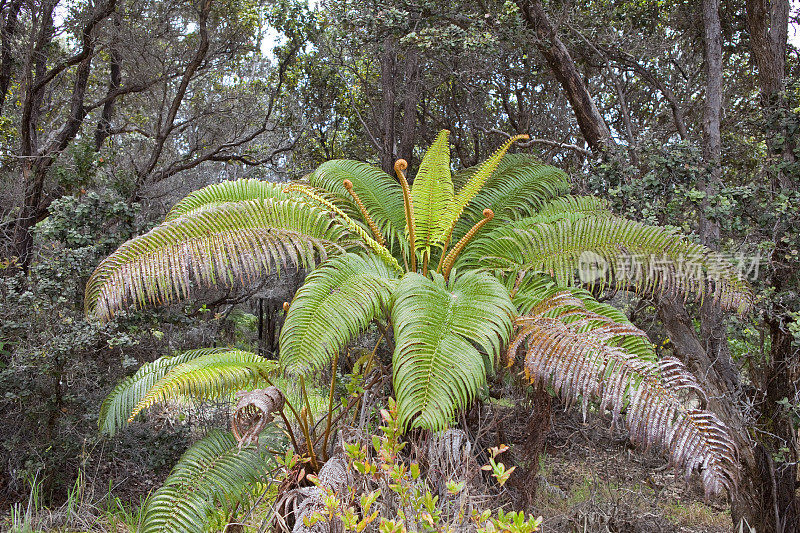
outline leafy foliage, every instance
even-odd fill
[[[250,387],[256,387],[266,382],[267,377],[275,370],[276,364],[255,354],[227,348],[208,348],[187,351],[171,356],[166,356],[145,364],[133,375],[120,382],[105,399],[100,409],[99,424],[101,430],[113,436],[122,426],[131,421],[143,410],[157,403],[168,400],[185,399],[202,400],[230,396],[239,389]]]
[[[283,269],[312,266],[329,254],[343,251],[342,244],[347,244],[347,232],[341,225],[331,220],[320,210],[303,203],[269,198],[221,204],[167,221],[139,237],[127,242],[98,266],[86,286],[86,310],[102,318],[108,318],[125,303],[133,302],[139,305],[161,303],[188,296],[194,284],[207,286],[232,283],[237,279],[252,278]]]
[[[151,388],[168,372],[177,366],[197,357],[211,353],[220,353],[227,350],[223,348],[208,348],[197,350],[190,350],[171,356],[161,357],[152,362],[143,364],[135,374],[126,378],[114,387],[111,393],[106,397],[101,406],[99,416],[99,426],[101,431],[113,436],[126,423],[134,409]]]
[[[286,367],[297,370],[298,366],[307,365],[307,369],[317,369],[326,364],[331,357],[366,328],[372,320],[386,318],[396,277],[393,271],[375,256],[363,257],[351,253],[331,260],[310,274],[292,302],[286,320],[286,325],[281,332],[281,359]]]
[[[346,207],[345,211],[355,217],[359,217],[359,210],[352,197],[343,185],[344,180],[351,180],[354,191],[358,194],[366,209],[381,231],[391,238],[405,228],[404,208],[399,184],[380,169],[366,163],[349,160],[332,160],[324,163],[307,177],[310,185],[329,193]]]
[[[258,482],[266,470],[266,464],[255,448],[240,449],[234,436],[230,432],[212,431],[209,435],[188,449],[175,466],[162,487],[155,492],[148,503],[141,531],[145,533],[182,531],[189,532],[203,532],[208,516],[220,502],[234,502],[240,499],[249,485]]]
[[[746,285],[720,257],[699,244],[692,243],[672,230],[609,216],[580,216],[573,218],[567,217],[545,222],[536,217],[526,218],[493,230],[478,238],[468,252],[462,255],[461,265],[476,268],[485,268],[501,275],[522,272],[544,273],[553,276],[558,284],[564,286],[576,284],[577,274],[582,282],[601,288],[611,286],[620,289],[633,288],[638,292],[653,294],[673,293],[684,294],[694,293],[700,297],[713,297],[723,307],[745,312],[750,304],[751,296]]]
[[[418,426],[436,429],[445,428],[456,409],[465,405],[484,382],[487,368],[491,369],[502,347],[508,340],[515,311],[506,291],[496,280],[486,274],[468,273],[460,276],[448,288],[442,276],[435,274],[432,280],[410,272],[401,281],[396,290],[392,316],[397,347],[394,358],[393,370],[394,388],[398,395],[398,412],[403,426]],[[488,355],[487,362],[478,348]]]
[[[209,351],[173,367],[151,387],[136,405],[128,418],[129,423],[140,412],[157,403],[176,398],[191,398],[199,401],[229,396],[240,389],[255,388],[266,383],[269,377],[277,368],[277,363],[250,352],[235,350]]]
[[[442,246],[446,237],[446,233],[449,227],[446,220],[442,215],[453,209],[455,199],[450,167],[450,150],[448,140],[449,131],[443,130],[436,138],[424,157],[412,186],[411,195],[414,208],[414,223],[416,234],[415,248],[429,254],[432,246]]]

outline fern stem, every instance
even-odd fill
[[[325,428],[323,445],[322,449],[323,459],[327,461],[328,457],[327,450],[330,432],[331,428],[334,396],[336,381],[336,374],[339,355],[338,350],[334,355],[332,363],[332,375],[329,393],[329,402],[327,416],[326,428]]]
[[[350,180],[346,179],[342,182],[344,186],[353,198],[360,210],[362,215],[372,231],[376,241],[382,246],[385,246],[385,240],[374,221],[367,211],[362,201],[354,189],[353,183]]]
[[[473,226],[466,235],[459,240],[459,241],[448,254],[444,262],[443,275],[445,279],[449,279],[449,274],[456,259],[476,233],[486,224],[494,218],[494,212],[490,209],[484,209],[483,214],[484,218]]]
[[[319,466],[314,449],[314,445],[311,438],[309,430],[311,423],[309,423],[307,416],[313,421],[313,417],[311,413],[310,405],[306,388],[304,376],[300,375],[301,394],[306,404],[301,410],[300,414],[302,419],[301,426],[304,436],[311,465],[315,472],[319,472]]]
[[[423,257],[423,270],[422,275],[427,278],[429,260],[430,256],[430,250],[428,249],[429,250],[425,250]]]
[[[450,243],[452,237],[452,233],[454,226],[452,226],[443,246],[441,255],[440,260],[438,264],[436,272],[440,273],[444,264],[447,254],[447,249]]]
[[[404,172],[408,167],[408,163],[403,159],[399,159],[394,163],[394,168],[402,188],[403,193],[406,219],[409,237],[411,272],[416,272],[415,236],[415,229],[413,211],[413,204],[411,198],[410,189],[407,181]]]

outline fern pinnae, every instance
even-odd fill
[[[373,239],[362,227],[357,224],[345,213],[339,207],[307,187],[299,184],[293,184],[283,190],[288,192],[294,191],[302,193],[310,199],[324,206],[338,215],[345,224],[348,229],[360,237],[368,247],[390,266],[395,269],[398,273],[402,273],[403,269],[392,255],[390,251]]]
[[[169,533],[177,531],[200,533],[206,529],[209,513],[213,512],[221,501],[233,504],[242,500],[244,494],[266,474],[267,465],[256,448],[252,447],[239,448],[236,440],[231,433],[213,430],[204,438],[196,443],[183,454],[163,484],[147,502],[141,533]]]
[[[461,190],[456,194],[455,199],[451,207],[451,211],[446,215],[449,219],[447,234],[447,241],[449,241],[456,225],[466,207],[475,197],[481,190],[489,178],[496,169],[507,152],[515,142],[531,138],[526,134],[520,134],[510,138],[487,159],[480,165]]]
[[[174,367],[202,356],[210,354],[228,352],[228,348],[203,348],[205,349],[190,350],[167,356],[163,356],[152,362],[143,364],[135,374],[125,378],[113,388],[110,394],[103,400],[98,418],[98,424],[102,432],[113,435],[122,427],[127,424],[131,413],[135,407],[153,386],[157,382]]]
[[[173,367],[153,384],[132,410],[128,419],[129,423],[143,410],[155,404],[174,399],[185,399],[204,400],[231,396],[235,391],[249,387],[255,388],[267,382],[268,376],[277,369],[277,363],[250,352],[235,350],[225,350],[206,353]]]

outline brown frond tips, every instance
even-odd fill
[[[232,420],[232,431],[239,444],[239,448],[253,444],[257,444],[259,435],[273,419],[273,415],[283,409],[285,399],[281,391],[273,386],[262,389],[250,391],[241,391],[236,393],[237,401]]]
[[[290,303],[288,302],[283,302],[283,308],[284,312],[288,312],[290,305]]]
[[[484,209],[482,213],[484,218],[488,221],[492,220],[494,216],[494,212],[490,209],[486,208],[488,209]]]
[[[351,191],[352,193],[353,186],[352,182],[348,179],[345,179],[343,182],[344,187],[349,191]]]

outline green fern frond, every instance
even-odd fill
[[[462,188],[457,193],[449,211],[445,215],[445,223],[449,235],[452,231],[454,226],[461,216],[465,209],[475,198],[484,187],[488,180],[499,166],[506,153],[517,140],[523,139],[527,139],[528,135],[517,135],[510,138],[487,159],[476,168],[475,172],[471,173],[468,179]]]
[[[266,359],[254,353],[236,350],[229,350],[222,352],[214,352],[201,355],[172,368],[152,386],[136,405],[128,418],[129,423],[142,411],[157,403],[178,399],[190,399],[198,401],[231,397],[237,390],[258,388],[265,386],[270,375],[279,368],[276,361]]]
[[[304,195],[310,200],[325,207],[337,215],[345,226],[353,233],[359,236],[366,246],[397,272],[402,273],[403,269],[392,255],[390,251],[375,240],[363,227],[359,225],[343,211],[331,201],[325,198],[308,187],[298,184],[292,184],[284,190],[298,192]]]
[[[566,214],[578,214],[586,216],[605,216],[613,214],[609,210],[609,204],[607,200],[592,196],[578,196],[569,195],[561,197],[554,198],[549,201],[540,207],[535,213],[531,214],[532,217],[539,217],[543,220],[548,218]]]
[[[385,319],[393,289],[396,283],[396,274],[375,256],[362,257],[354,254],[348,254],[330,260],[309,275],[297,293],[289,309],[280,337],[280,355],[283,368],[307,370],[321,368],[336,353],[351,340],[360,334],[373,319]]]
[[[533,383],[551,386],[568,404],[582,399],[585,412],[589,400],[599,400],[601,414],[610,409],[614,425],[623,413],[633,442],[645,446],[657,444],[666,449],[676,467],[682,467],[687,477],[695,470],[700,470],[707,495],[733,489],[737,483],[737,450],[726,427],[713,413],[691,407],[686,393],[705,401],[701,386],[677,359],[667,358],[659,362],[637,356],[620,347],[616,340],[621,336],[644,336],[643,332],[629,324],[617,323],[583,308],[581,300],[565,290],[545,300],[527,316],[516,319],[519,330],[509,347],[509,357],[512,362],[518,348],[527,342],[524,370]]]
[[[283,192],[284,185],[279,183],[273,183],[255,179],[238,179],[209,185],[191,193],[172,207],[166,216],[165,221],[170,221],[183,216],[189,215],[201,209],[209,209],[225,203],[252,200],[263,200],[269,198],[280,200],[289,200],[293,196]]]
[[[136,373],[123,379],[104,400],[101,405],[98,424],[101,431],[112,436],[122,427],[127,424],[128,419],[134,408],[159,379],[174,367],[207,354],[217,354],[229,351],[229,348],[206,348],[202,349],[185,351],[171,356],[163,356],[154,361],[143,364]]]
[[[141,533],[204,532],[210,514],[214,512],[218,503],[225,502],[230,504],[240,499],[250,485],[258,482],[266,473],[268,463],[261,456],[255,448],[239,449],[236,440],[231,433],[215,430],[186,451],[175,466],[162,487],[157,490],[149,501],[145,511]]]
[[[543,224],[526,218],[479,235],[460,257],[459,266],[480,268],[513,278],[519,272],[543,273],[551,275],[559,286],[575,285],[579,273],[582,283],[602,288],[609,286],[657,295],[666,293],[693,294],[699,298],[712,297],[723,307],[745,312],[751,304],[751,292],[747,285],[720,256],[678,234],[674,230],[609,216],[586,216],[576,219],[566,218]]]
[[[387,239],[390,246],[394,246],[397,241],[402,239],[402,233],[405,226],[404,204],[401,187],[395,180],[380,169],[368,164],[351,160],[332,160],[324,163],[307,177],[309,184],[313,187],[327,191],[336,197],[345,212],[358,218],[360,211],[343,185],[344,180],[350,180],[355,191],[359,196],[381,232]]]
[[[486,367],[492,368],[501,348],[508,340],[515,311],[507,292],[497,280],[485,274],[471,272],[458,277],[448,288],[442,276],[434,273],[432,280],[415,273],[406,274],[400,281],[395,293],[392,314],[396,347],[393,359],[393,381],[401,423],[406,427],[423,427],[434,430],[443,428],[449,423],[456,410],[466,405],[486,379]],[[488,355],[488,361],[478,350]]]
[[[448,138],[449,130],[442,130],[438,135],[424,156],[412,185],[411,196],[414,208],[415,227],[416,231],[415,249],[429,252],[432,246],[443,246],[449,227],[449,222],[444,215],[452,210],[455,199],[450,166],[450,150]]]
[[[485,185],[472,200],[465,211],[467,215],[465,224],[479,220],[484,209],[492,209],[499,220],[512,220],[537,214],[548,202],[569,192],[569,178],[561,169],[540,163],[534,156],[526,154],[505,154],[496,170],[487,181]],[[466,171],[467,175],[473,175],[478,171],[471,168]]]
[[[314,267],[319,258],[325,259],[329,253],[340,253],[350,240],[346,229],[328,217],[326,213],[303,203],[266,199],[223,204],[163,223],[145,234],[123,244],[97,267],[87,283],[85,301],[87,313],[106,320],[126,304],[133,303],[140,306],[161,304],[188,297],[193,287],[232,284],[239,280],[259,278],[265,274],[292,267]]]

